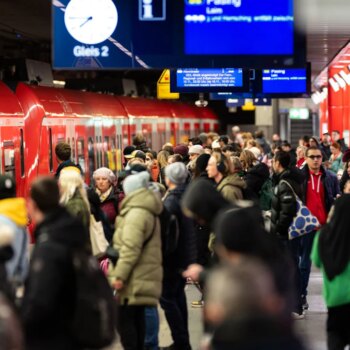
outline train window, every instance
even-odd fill
[[[9,175],[15,178],[15,154],[14,145],[12,141],[4,141],[3,145],[4,147],[4,152],[3,150],[4,158],[4,170],[5,174]]]
[[[75,143],[75,139],[76,138],[72,137],[72,158],[75,163],[76,161],[76,156]]]
[[[53,129],[49,128],[49,171],[52,172],[53,172],[53,152],[52,135],[52,130]]]
[[[84,174],[85,172],[85,164],[84,147],[84,140],[82,139],[78,139],[77,142],[77,149],[78,163],[80,166],[83,172]]]
[[[92,179],[92,175],[95,169],[95,162],[94,147],[94,143],[93,138],[90,137],[88,140],[88,159],[89,165],[88,163],[89,169],[89,173]]]
[[[99,161],[98,166],[101,167],[103,166],[102,162],[103,152],[102,137],[103,136],[99,136],[99,145],[98,149],[99,155]]]
[[[21,172],[21,176],[22,178],[25,174],[25,170],[24,155],[24,140],[23,129],[20,129],[20,160]]]

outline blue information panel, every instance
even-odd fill
[[[53,67],[57,69],[117,69],[140,68],[167,68],[190,67],[200,68],[243,67],[267,67],[272,64],[282,66],[286,61],[301,65],[305,64],[305,39],[294,30],[294,0],[110,0],[52,0]]]
[[[308,92],[307,73],[307,69],[264,69],[262,76],[262,94],[305,94]]]
[[[253,94],[254,93],[243,93],[225,92],[214,92],[209,95],[210,100],[217,100],[236,99],[250,99],[254,97]]]
[[[203,69],[193,68],[182,68],[171,71],[171,91],[180,92],[207,92],[220,90],[225,91],[242,91],[247,89],[247,78],[248,72],[240,68]]]
[[[187,54],[200,55],[206,54],[223,55],[283,55],[292,54],[294,49],[294,17],[293,0],[185,0],[185,50]],[[210,44],[204,45],[203,40]]]

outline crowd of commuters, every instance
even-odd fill
[[[110,293],[114,293],[116,323],[112,325],[125,350],[159,350],[158,334],[159,330],[158,304],[163,309],[174,342],[165,349],[191,350],[185,283],[194,283],[201,293],[202,299],[191,301],[192,307],[203,308],[204,335],[201,349],[305,349],[294,330],[293,320],[303,320],[308,309],[308,286],[312,261],[323,272],[325,301],[328,308],[327,332],[329,350],[344,349],[350,342],[348,327],[350,320],[350,241],[348,236],[350,201],[350,152],[337,131],[317,137],[303,137],[295,151],[289,141],[282,141],[276,133],[268,143],[263,132],[244,133],[235,125],[230,136],[213,133],[202,133],[182,144],[174,145],[167,143],[156,153],[140,134],[123,150],[124,170],[116,174],[105,166],[95,170],[87,185],[82,169],[71,160],[71,147],[65,143],[59,143],[55,150],[59,165],[55,177],[41,177],[32,183],[28,199],[16,198],[16,187],[12,177],[0,175],[0,306],[8,312],[0,312],[0,343],[6,338],[4,349],[86,349],[72,324],[79,304],[77,293],[81,282],[77,276],[77,254],[96,255],[94,261],[100,263],[100,278],[108,279]],[[291,236],[291,228],[299,213],[302,204],[317,223],[298,236]],[[98,239],[105,248],[98,255],[94,253],[93,235],[97,235],[95,227],[100,227]],[[30,259],[27,227],[32,229],[35,242]],[[87,298],[97,289],[86,283]],[[95,264],[86,259],[86,271]],[[87,316],[86,324],[94,324]],[[11,332],[7,324],[13,324]]]

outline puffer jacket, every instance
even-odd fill
[[[242,192],[247,186],[245,182],[242,178],[240,178],[238,174],[234,174],[224,177],[221,181],[217,186],[217,190],[221,193],[223,197],[231,203],[235,203],[236,200],[242,200],[243,198],[243,192]]]
[[[160,224],[158,216],[161,212],[163,207],[160,198],[149,189],[139,189],[126,196],[123,201],[120,209],[120,213],[117,219],[118,225],[114,234],[113,241],[113,246],[119,253],[119,258],[116,266],[109,266],[109,279],[111,283],[117,279],[124,281],[124,288],[119,291],[120,301],[123,306],[126,302],[130,305],[157,305],[161,293],[163,273],[162,266],[161,237]]]
[[[26,227],[28,219],[25,200],[24,198],[8,198],[6,199],[0,200],[0,226],[7,226],[14,232],[14,238],[12,242],[13,256],[6,264],[6,268],[9,279],[12,279],[16,274],[16,279],[23,283],[27,275],[29,267],[29,238],[27,234]]]
[[[273,177],[274,189],[271,207],[271,233],[283,239],[288,239],[288,229],[293,220],[294,216],[296,215],[297,209],[296,199],[292,190],[284,181],[288,182],[291,186],[298,197],[302,200],[303,194],[302,187],[304,179],[303,173],[298,168],[292,168],[283,171],[283,172]]]

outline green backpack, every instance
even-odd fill
[[[273,194],[273,188],[272,181],[269,177],[263,184],[259,193],[259,205],[262,210],[267,211],[271,209],[271,205]]]

